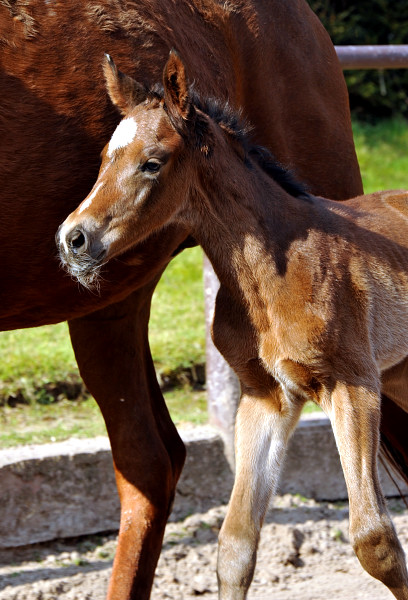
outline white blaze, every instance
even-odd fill
[[[92,201],[98,192],[101,187],[103,186],[103,182],[100,182],[89,196],[81,205],[78,211],[78,215],[79,214],[81,213],[91,205]]]
[[[137,124],[133,118],[126,118],[120,122],[113,134],[109,144],[107,153],[110,158],[117,149],[125,147],[132,142],[136,134],[137,128]]]

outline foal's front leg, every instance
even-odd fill
[[[260,531],[270,498],[276,487],[288,440],[299,418],[303,402],[289,403],[284,396],[278,384],[268,397],[258,397],[246,394],[242,396],[236,420],[236,476],[228,511],[220,533],[217,571],[219,584],[219,599],[224,600],[244,600],[254,573]]]
[[[339,451],[348,491],[350,507],[350,538],[357,556],[362,566],[369,574],[383,582],[398,600],[408,600],[408,578],[404,554],[387,510],[378,479],[377,460],[379,441],[380,407],[381,400],[378,392],[366,387],[348,386],[342,383],[337,383],[331,398],[332,405],[329,412],[336,441]]]

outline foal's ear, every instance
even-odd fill
[[[113,104],[117,107],[124,116],[133,108],[138,104],[146,100],[147,94],[145,87],[137,82],[131,77],[124,74],[118,69],[110,55],[105,54],[105,59],[103,65],[103,70],[106,82],[107,91]]]
[[[163,75],[164,96],[165,106],[169,115],[179,126],[183,126],[186,121],[193,115],[194,111],[189,95],[189,83],[186,74],[185,67],[177,52],[173,49],[170,53],[168,60],[164,68]]]

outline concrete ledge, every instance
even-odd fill
[[[321,500],[333,501],[347,499],[347,490],[330,422],[324,413],[310,413],[312,414],[303,416],[291,440],[281,479],[279,493],[298,493],[304,496]],[[400,489],[403,495],[408,495],[408,486],[401,478],[393,474],[396,484],[392,480],[380,463],[379,468],[380,480],[383,492],[386,497],[398,497]]]
[[[52,539],[93,533],[119,528],[119,505],[113,472],[109,441],[105,437],[88,440],[70,440],[66,442],[24,447],[0,451],[0,548],[23,545]],[[320,500],[336,500],[348,497],[330,424],[327,417],[303,418],[291,441],[281,480],[280,493],[297,493]],[[233,476],[224,454],[222,441],[214,429],[206,426],[180,432],[187,447],[187,460],[177,491],[171,520],[178,519],[194,512],[202,512],[218,504],[227,502],[231,491]],[[381,471],[383,490],[387,496],[398,496],[398,491],[387,475]],[[398,479],[401,489],[408,495],[408,487]]]

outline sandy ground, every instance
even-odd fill
[[[387,589],[364,572],[355,557],[348,541],[348,507],[346,503],[338,504],[320,503],[291,496],[276,498],[273,509],[269,512],[263,529],[256,571],[248,599],[293,600],[299,598],[303,600],[389,600],[394,598]],[[53,542],[0,552],[0,600],[104,600],[116,542],[115,533]],[[183,521],[168,524],[151,600],[188,600],[199,597],[211,600],[217,599],[215,569],[217,536],[226,510],[226,506],[219,506],[204,514],[194,514]],[[401,501],[391,500],[390,507],[396,528],[403,545],[408,550],[408,513]]]

